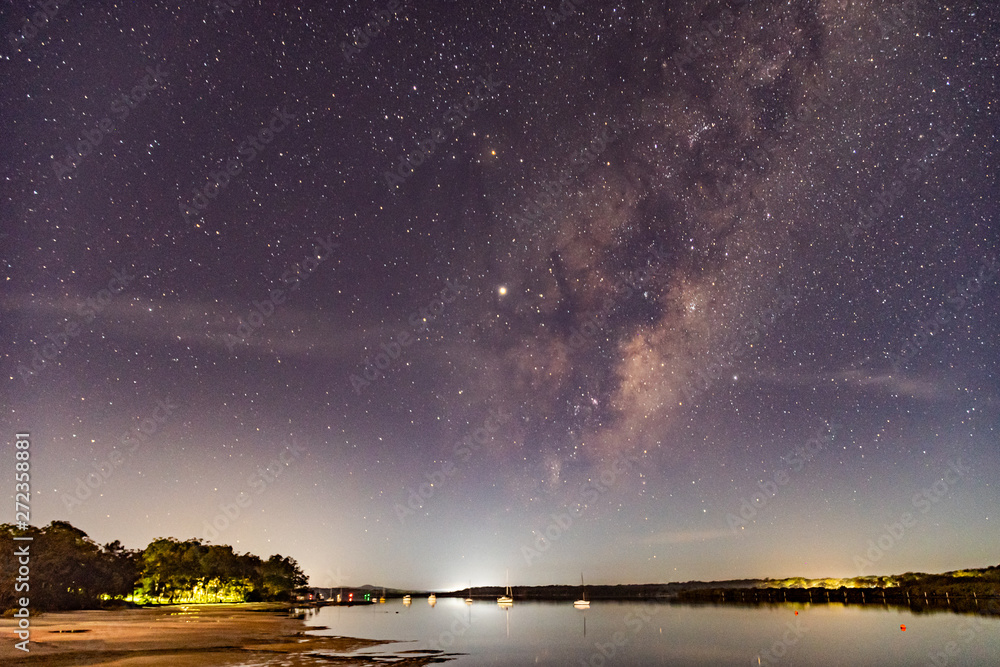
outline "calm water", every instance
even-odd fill
[[[307,615],[307,624],[328,626],[310,634],[404,640],[363,652],[382,655],[414,655],[413,651],[441,650],[454,659],[446,664],[463,665],[751,665],[761,664],[914,666],[919,665],[1000,665],[1000,618],[946,613],[922,613],[879,607],[792,604],[757,608],[629,602],[594,602],[589,610],[575,610],[570,602],[517,602],[506,611],[493,602],[478,602],[467,606],[462,599],[439,599],[433,608],[421,597],[407,607],[398,600],[366,607],[324,607]]]

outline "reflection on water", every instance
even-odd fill
[[[403,605],[399,599],[368,607],[324,607],[307,615],[306,624],[328,627],[309,634],[401,641],[362,652],[366,655],[399,656],[434,655],[458,665],[623,665],[646,664],[697,665],[803,664],[816,665],[993,665],[1000,654],[1000,617],[973,613],[915,613],[905,608],[827,604],[792,603],[753,607],[718,605],[684,605],[661,602],[594,602],[589,609],[575,609],[570,602],[519,602],[501,609],[495,602],[478,601],[467,605],[462,598],[439,598],[436,605]]]

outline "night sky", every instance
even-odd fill
[[[213,3],[65,2],[32,19],[36,4],[2,3],[2,198],[4,437],[32,434],[32,524],[68,519],[96,540],[140,548],[156,537],[197,538],[261,555],[291,555],[317,586],[372,584],[435,589],[510,583],[631,583],[772,576],[841,577],[996,565],[1000,551],[1000,265],[998,261],[998,9],[992,2],[696,1],[475,2],[392,0],[309,4],[223,0]],[[13,513],[12,447],[0,465]]]

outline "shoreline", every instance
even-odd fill
[[[307,625],[303,617],[290,615],[291,604],[243,603],[238,604],[172,605],[140,609],[68,611],[39,614],[31,617],[30,653],[15,649],[17,619],[0,618],[0,661],[61,667],[71,665],[112,665],[116,667],[147,667],[151,665],[169,665],[175,667],[208,667],[214,665],[372,665],[373,654],[349,655],[359,650],[394,643],[390,640],[371,640],[358,638],[314,636],[305,633],[325,628]],[[414,656],[392,661],[396,665],[423,665],[435,661],[433,656]]]

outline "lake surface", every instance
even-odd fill
[[[432,650],[443,651],[453,665],[756,665],[876,665],[883,666],[948,665],[1000,665],[1000,617],[939,612],[916,613],[910,610],[876,605],[794,604],[754,607],[694,605],[642,602],[593,602],[590,610],[575,610],[571,602],[517,602],[509,609],[500,608],[494,601],[468,604],[457,598],[440,598],[432,608],[426,598],[417,598],[410,607],[395,599],[379,605],[348,607],[325,607],[307,612],[306,624],[328,626],[310,634],[404,641],[362,651],[364,655],[413,656]]]

